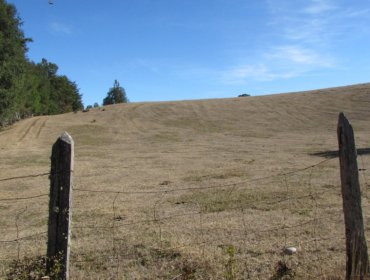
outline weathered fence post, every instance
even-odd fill
[[[56,141],[52,148],[51,163],[50,188],[49,218],[48,225],[48,235],[47,254],[48,258],[47,267],[48,274],[57,272],[56,279],[69,279],[69,274],[70,232],[72,209],[72,188],[74,145],[73,138],[65,131]],[[59,269],[56,268],[57,264]]]
[[[357,159],[357,154],[355,145],[353,129],[349,122],[342,112],[339,115],[337,131],[339,150],[340,169],[342,192],[344,217],[345,221],[346,249],[347,258],[346,269],[346,279],[365,279],[369,271],[369,262],[367,249],[367,245],[365,237],[361,203],[361,193],[359,181]]]

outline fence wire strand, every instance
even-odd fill
[[[314,186],[315,168],[324,165],[334,158],[328,158],[315,164],[285,172],[228,183],[213,185],[200,184],[195,186],[175,188],[155,189],[159,186],[144,186],[151,190],[136,190],[131,191],[119,190],[103,190],[86,188],[81,178],[77,179],[78,185],[73,185],[73,191],[81,194],[85,201],[94,198],[93,203],[104,203],[108,206],[103,212],[105,219],[97,221],[84,205],[74,205],[76,214],[72,224],[72,239],[76,244],[72,249],[72,257],[74,265],[88,263],[95,265],[100,262],[109,268],[108,262],[112,268],[112,278],[120,279],[123,270],[127,269],[127,265],[133,265],[130,261],[149,263],[157,256],[159,262],[165,261],[172,262],[179,256],[195,255],[199,258],[198,270],[202,267],[201,263],[209,258],[209,251],[221,260],[227,260],[225,267],[229,266],[230,274],[239,255],[257,261],[256,256],[283,260],[287,263],[300,256],[289,256],[283,253],[284,248],[294,246],[302,251],[302,256],[311,255],[319,251],[324,242],[330,242],[333,249],[337,250],[337,242],[344,240],[323,227],[325,225],[336,225],[344,223],[340,210],[333,209],[318,202],[329,196],[340,196],[340,191],[334,188],[322,189]],[[23,210],[19,209],[15,218],[15,228],[16,236],[7,240],[0,240],[1,244],[13,244],[18,261],[25,253],[22,244],[28,240],[39,238],[46,242],[47,230],[23,236],[21,226],[27,218]],[[200,202],[173,200],[174,195],[193,195],[198,192],[207,194],[214,189],[219,196],[212,203],[228,203],[227,210],[211,212]],[[266,185],[272,182],[279,195],[274,194],[258,197],[240,198],[240,192],[246,190],[254,191],[257,182],[263,193],[264,181]],[[131,215],[122,213],[133,211],[121,205],[123,195],[136,195],[147,205]],[[269,209],[278,209],[282,215],[264,226],[263,221],[253,224],[250,214],[262,212],[262,216],[269,214],[263,208],[264,204]],[[31,196],[7,197],[0,199],[1,203],[20,201],[26,204],[23,208],[32,205],[33,199],[48,197],[48,192]],[[96,242],[95,246],[104,246],[101,256],[88,257],[89,253],[81,244],[92,237]],[[4,182],[50,176],[50,172],[32,175],[13,177],[0,179],[0,182]],[[295,175],[308,171],[307,182],[303,183],[308,187],[296,189],[295,185],[302,179]],[[330,262],[330,255],[325,259],[319,254],[310,263]],[[274,275],[273,267],[267,267],[258,277]],[[171,279],[182,279],[188,272],[174,274]],[[149,240],[141,240],[141,233],[153,237]],[[239,227],[232,226],[229,222],[233,220],[239,221]],[[266,243],[269,248],[258,249],[260,243]],[[326,275],[319,265],[319,270],[317,274]],[[196,238],[188,237],[190,231]],[[363,159],[361,169],[365,169]],[[297,216],[294,211],[302,211]],[[247,273],[256,275],[256,271]],[[299,208],[302,203],[306,208]],[[137,189],[141,186],[132,186]],[[310,208],[306,205],[309,201]],[[103,245],[110,242],[109,246]],[[250,262],[246,258],[245,263]]]

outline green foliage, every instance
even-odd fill
[[[0,0],[0,125],[7,124],[14,115],[15,105],[17,100],[17,96],[20,92],[20,88],[23,78],[24,69],[26,62],[25,53],[27,49],[26,44],[27,40],[24,36],[20,28],[21,22],[17,15],[15,5],[7,4],[4,0]]]
[[[127,99],[126,93],[124,88],[120,86],[119,82],[116,79],[112,88],[111,87],[109,91],[107,94],[106,98],[104,98],[103,103],[104,106],[107,105],[115,104],[120,103],[127,103],[128,101],[128,97]]]
[[[249,94],[246,93],[238,95],[238,97],[248,97],[251,95]]]
[[[65,76],[56,75],[58,68],[56,64],[48,62],[45,58],[39,63],[29,63],[26,75],[27,78],[24,84],[22,99],[17,103],[20,107],[19,109],[24,115],[34,114],[38,115],[55,114],[80,110],[83,108],[80,94],[76,83],[72,82]]]
[[[6,2],[5,0],[0,0],[0,127],[8,125],[22,118],[32,115],[56,114],[79,110],[83,108],[80,94],[76,84],[72,82],[65,76],[61,76],[57,75],[58,66],[44,59],[39,63],[34,63],[26,58],[27,44],[31,39],[25,37],[21,28],[21,21],[17,14],[15,6]]]
[[[47,258],[43,256],[38,256],[36,257],[26,257],[20,260],[15,260],[10,263],[8,268],[6,272],[6,279],[13,280],[33,280],[40,279],[44,276],[48,275],[52,279],[57,279],[62,269],[62,265],[59,258],[55,258],[53,261],[53,266],[47,274]]]
[[[225,279],[229,280],[233,280],[237,279],[236,274],[236,259],[235,257],[236,253],[236,249],[233,245],[229,245],[227,248],[227,254],[228,258],[225,265]]]

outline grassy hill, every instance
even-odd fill
[[[337,150],[336,129],[338,113],[344,112],[354,127],[357,147],[365,149],[370,146],[370,83],[350,86],[295,93],[239,98],[170,102],[118,104],[83,112],[31,118],[20,122],[0,133],[0,192],[1,240],[9,241],[39,233],[36,237],[1,243],[0,256],[3,272],[9,260],[27,255],[31,256],[45,254],[48,199],[48,176],[8,180],[3,179],[49,172],[51,146],[63,131],[69,131],[75,142],[74,200],[71,275],[73,279],[194,279],[239,279],[243,278],[280,279],[279,268],[283,268],[286,276],[295,274],[298,279],[321,278],[343,274],[345,262],[344,228],[341,205],[338,159],[328,160],[317,166],[305,169],[326,159],[312,154]],[[365,214],[369,208],[366,185],[369,171],[361,173],[364,197],[363,204]],[[370,160],[366,154],[359,157],[360,168],[370,170]],[[297,246],[298,254],[291,256],[282,255],[284,246]],[[5,200],[9,198],[39,197],[33,199]]]

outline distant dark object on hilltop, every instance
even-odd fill
[[[248,97],[251,95],[249,94],[243,93],[245,94],[241,94],[237,96],[239,97]]]

